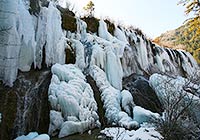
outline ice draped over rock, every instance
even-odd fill
[[[65,62],[65,49],[67,45],[66,44],[66,39],[63,32],[62,33],[61,23],[61,19],[60,12],[55,6],[52,2],[50,2],[48,8],[44,7],[42,7],[40,13],[42,15],[39,15],[39,22],[36,36],[37,38],[37,50],[36,54],[41,54],[42,59],[44,57],[45,57],[45,63],[49,66],[52,64],[59,63],[64,64]],[[41,66],[41,58],[37,65],[38,65],[39,69]],[[43,56],[42,55],[43,48],[45,51],[45,56]],[[40,40],[42,38],[45,40]]]
[[[57,62],[62,64],[65,63],[65,55],[66,39],[63,33],[61,26],[61,18],[59,10],[56,8],[52,2],[50,2],[48,8],[42,7],[38,17],[30,14],[23,0],[12,1],[12,0],[5,1],[0,1],[1,6],[0,23],[0,39],[1,43],[0,48],[1,46],[0,57],[0,79],[7,85],[12,86],[14,81],[16,80],[18,69],[22,71],[29,71],[33,63],[35,67],[41,68],[42,61],[45,56],[45,62],[47,66],[49,66]],[[44,49],[46,51],[43,53]]]
[[[9,0],[7,1],[0,1],[0,10],[1,8],[0,15],[0,45],[0,71],[0,80],[3,80],[4,82],[5,83],[11,86],[12,86],[13,82],[16,80],[18,68],[18,60],[20,49],[20,39],[19,35],[17,31],[17,27],[19,26],[17,23],[17,7],[18,3],[17,1]]]
[[[97,113],[97,104],[94,98],[93,92],[90,86],[86,81],[85,77],[81,71],[77,66],[69,64],[70,65],[65,65],[55,64],[52,68],[52,72],[53,74],[49,88],[49,100],[51,104],[52,109],[50,112],[50,118],[49,135],[56,135],[59,129],[59,138],[64,137],[78,132],[81,133],[85,132],[87,130],[95,128],[100,126],[99,117]]]
[[[70,39],[74,39],[73,46],[76,50],[77,56],[76,55],[77,60],[81,58],[81,61],[76,61],[77,65],[81,66],[82,70],[91,64],[95,64],[105,71],[108,79],[112,86],[118,89],[122,89],[121,85],[122,77],[124,76],[128,76],[133,73],[143,74],[145,72],[150,73],[154,73],[159,71],[188,76],[192,74],[198,67],[197,63],[190,54],[184,51],[167,49],[157,46],[145,38],[145,36],[132,29],[128,29],[115,25],[114,36],[113,36],[108,32],[107,25],[102,18],[99,22],[99,30],[98,28],[99,37],[88,33],[86,31],[87,26],[85,22],[78,18],[77,19],[77,34],[71,33]],[[12,85],[16,78],[18,69],[25,71],[29,71],[32,65],[41,69],[43,60],[47,66],[56,63],[65,63],[65,57],[66,39],[61,28],[61,17],[59,11],[51,1],[47,7],[41,7],[38,16],[30,15],[30,14],[23,0],[13,1],[9,0],[8,2],[0,1],[2,9],[0,21],[1,23],[1,29],[6,29],[0,32],[1,45],[2,49],[0,57],[1,64],[0,71],[0,79],[4,81],[7,85],[13,86]]]

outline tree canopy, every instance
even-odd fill
[[[186,8],[185,12],[187,15],[192,13],[194,15],[186,21],[186,25],[187,24],[189,25],[188,32],[190,32],[194,31],[196,35],[191,38],[192,39],[193,39],[198,36],[200,35],[200,1],[198,0],[180,0],[179,4],[181,4],[186,7]]]
[[[193,55],[197,60],[200,64],[200,43],[199,45],[200,37],[200,1],[198,0],[180,0],[179,3],[186,7],[185,13],[188,14],[186,15],[192,14],[192,17],[187,20],[186,20],[185,24],[187,28],[185,28],[183,32],[180,34],[182,34],[179,40],[187,46],[186,50],[192,53]]]

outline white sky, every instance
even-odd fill
[[[94,2],[95,6],[95,16],[100,17],[100,16],[105,17],[109,17],[114,20],[118,22],[120,22],[126,25],[132,25],[139,28],[148,36],[152,38],[158,36],[162,33],[166,32],[167,30],[171,30],[181,26],[186,19],[187,18],[184,13],[185,8],[181,5],[177,5],[178,1],[179,0],[91,0]],[[75,6],[75,10],[79,12],[78,13],[82,14],[83,12],[83,7],[90,1],[88,0],[68,0],[69,1]]]

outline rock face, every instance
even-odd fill
[[[162,106],[154,90],[150,87],[149,82],[146,78],[140,75],[134,74],[130,75],[130,76],[123,79],[123,88],[124,88],[130,91],[133,97],[134,103],[137,105],[149,110],[153,112],[161,113],[163,110]]]
[[[37,131],[43,133],[48,131],[49,117],[48,91],[48,87],[50,83],[51,74],[49,70],[35,71],[33,70],[27,73],[22,73],[20,72],[18,77],[12,88],[5,87],[1,82],[0,87],[0,111],[2,114],[2,121],[0,124],[0,140],[10,140],[14,138],[19,135],[26,134],[31,131]]]
[[[100,96],[101,94],[98,87],[97,87],[96,83],[93,78],[89,75],[86,77],[88,83],[89,83],[94,93],[94,97],[97,103],[98,110],[97,112],[99,116],[99,120],[101,124],[101,128],[104,128],[106,126],[107,122],[106,118],[104,117],[105,113],[105,111],[103,107],[103,104],[101,100],[101,96]]]

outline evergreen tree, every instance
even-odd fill
[[[180,0],[179,3],[186,7],[185,13],[188,15],[189,14],[193,14],[193,16],[187,20],[186,20],[185,24],[187,28],[180,34],[182,34],[180,38],[179,36],[179,41],[180,41],[187,46],[186,50],[193,54],[193,55],[200,64],[200,42],[199,44],[200,38],[200,0]]]
[[[85,16],[92,17],[94,16],[94,8],[95,10],[94,3],[92,1],[88,1],[90,2],[83,8],[87,13],[87,15]]]
[[[194,31],[196,35],[192,38],[190,39],[194,39],[196,37],[200,35],[200,1],[198,0],[180,0],[179,4],[184,4],[182,5],[186,7],[185,13],[187,14],[187,15],[191,13],[195,14],[194,15],[193,17],[188,19],[186,22],[187,25],[188,23],[189,27],[187,33],[192,32]]]

